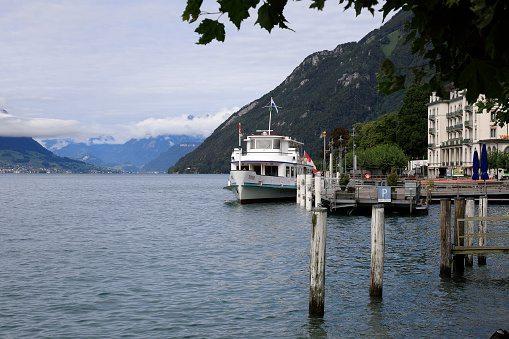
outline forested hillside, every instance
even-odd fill
[[[323,131],[331,132],[338,127],[350,128],[356,123],[374,120],[386,113],[399,111],[404,93],[401,92],[385,97],[377,92],[377,74],[384,58],[389,57],[397,65],[410,65],[415,63],[408,46],[401,46],[404,39],[403,23],[409,17],[409,13],[401,12],[380,28],[369,33],[362,40],[338,45],[334,50],[317,52],[309,56],[277,87],[272,92],[274,100],[281,108],[278,115],[273,111],[272,124],[273,133],[287,135],[304,142],[306,151],[314,158],[318,158],[323,142],[320,136]],[[270,92],[262,97],[246,105],[221,125],[195,150],[178,161],[169,171],[178,172],[195,171],[199,173],[229,172],[229,156],[238,139],[238,123],[242,123],[242,132],[249,134],[261,129],[267,129],[269,116],[267,106],[270,102]]]

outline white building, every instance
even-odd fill
[[[428,174],[430,178],[449,176],[460,176],[471,177],[474,151],[478,150],[479,158],[482,144],[486,144],[488,152],[494,151],[509,152],[509,129],[507,125],[501,127],[496,124],[494,113],[477,113],[477,106],[467,103],[465,95],[466,90],[454,90],[449,93],[449,99],[440,99],[434,92],[430,97],[428,108]]]

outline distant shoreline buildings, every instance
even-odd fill
[[[432,178],[448,176],[472,176],[473,155],[475,150],[480,154],[482,144],[486,144],[488,153],[494,151],[509,152],[509,127],[506,123],[502,128],[495,123],[495,113],[488,114],[486,111],[477,113],[478,107],[466,101],[466,90],[451,90],[448,99],[443,99],[437,96],[435,92],[430,96],[430,101],[427,105],[428,109],[428,176]]]

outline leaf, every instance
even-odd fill
[[[183,21],[187,21],[190,23],[195,22],[198,18],[201,12],[201,10],[200,10],[203,0],[188,0],[187,3],[186,7],[182,15],[182,17]]]
[[[255,23],[259,24],[263,28],[267,30],[270,33],[273,27],[277,25],[281,28],[288,29],[290,28],[286,24],[287,21],[283,15],[283,10],[288,0],[269,0],[261,6],[258,11],[258,18]]]
[[[219,22],[216,20],[204,19],[196,29],[195,32],[201,35],[197,44],[201,44],[204,45],[209,43],[214,39],[223,43],[225,39],[225,29],[224,24]]]
[[[259,0],[217,0],[220,5],[219,10],[223,13],[228,13],[228,16],[231,22],[239,29],[243,20],[247,19],[250,15],[249,13],[249,9],[254,8],[259,4]]]
[[[325,2],[325,0],[312,0],[312,3],[309,8],[316,8],[318,10],[323,10]]]

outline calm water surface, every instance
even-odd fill
[[[370,218],[331,214],[328,218],[326,273],[326,305],[324,318],[308,318],[308,261],[311,214],[293,203],[238,205],[231,192],[221,189],[227,182],[227,175],[0,175],[0,338],[116,338],[120,337],[147,338],[354,338],[402,338],[415,337],[488,338],[499,328],[509,329],[509,261],[506,255],[488,255],[488,266],[467,268],[465,274],[446,280],[439,278],[439,206],[433,205],[428,216],[386,216],[386,248],[383,299],[369,298]],[[509,215],[508,207],[491,205],[489,215]],[[501,231],[507,231],[507,225],[500,225]]]

